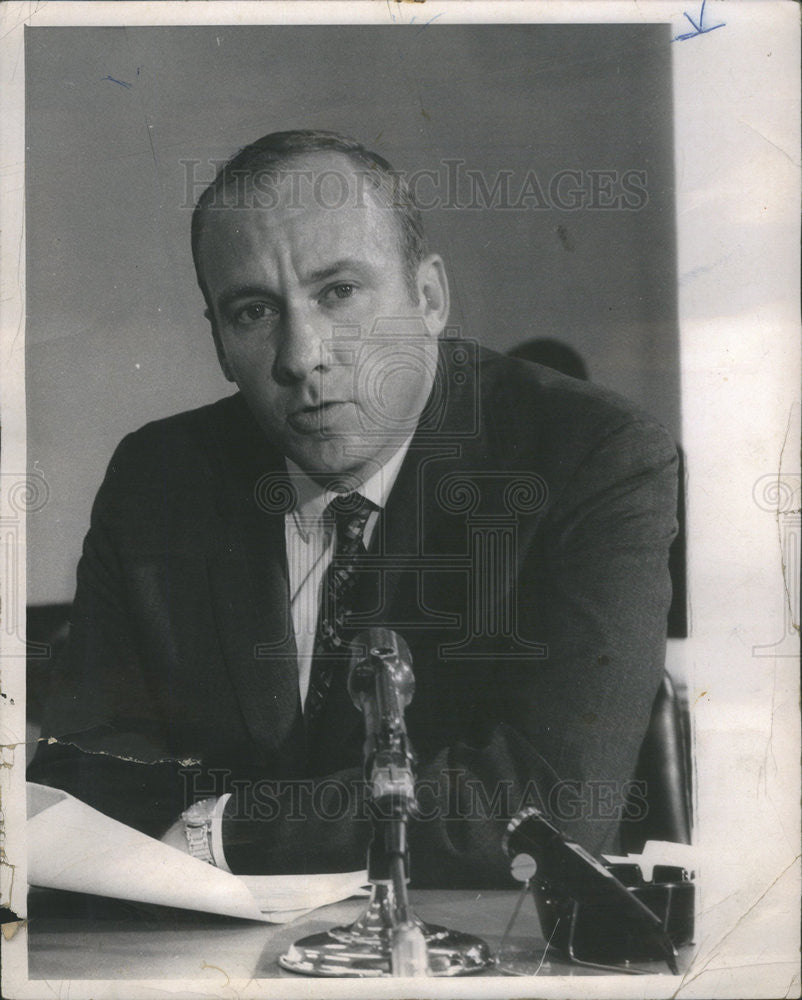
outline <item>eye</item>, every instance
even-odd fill
[[[258,323],[270,318],[276,314],[276,308],[265,302],[253,302],[237,310],[234,316],[235,322],[240,325],[250,325]]]
[[[355,290],[355,284],[348,282],[340,282],[325,290],[323,297],[325,299],[343,300],[351,298]]]

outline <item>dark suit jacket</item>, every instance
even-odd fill
[[[508,879],[499,843],[506,819],[523,805],[537,804],[592,852],[611,849],[663,666],[666,615],[670,594],[666,555],[675,530],[675,450],[662,428],[616,396],[533,365],[484,352],[474,359],[470,345],[443,341],[437,383],[375,534],[363,620],[397,629],[411,646],[417,689],[407,713],[407,727],[419,757],[421,817],[411,831],[414,884],[487,885]],[[361,773],[363,721],[346,692],[344,671],[338,671],[318,726],[307,739],[299,709],[294,641],[289,613],[284,518],[290,493],[283,459],[263,437],[239,394],[148,425],[119,444],[97,497],[79,569],[68,654],[55,679],[44,733],[60,740],[39,750],[30,770],[31,779],[60,786],[114,817],[159,837],[190,800],[231,790],[223,829],[226,854],[233,871],[313,871],[362,867],[371,826],[363,807]]]

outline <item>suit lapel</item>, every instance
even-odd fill
[[[239,397],[230,410],[233,419],[215,428],[215,462],[218,468],[217,523],[209,540],[207,564],[213,611],[227,667],[247,725],[253,737],[267,751],[292,758],[302,751],[303,741],[298,690],[296,647],[290,617],[283,515],[291,498],[283,460],[272,451]]]
[[[443,340],[440,345],[437,379],[432,397],[440,400],[439,406],[428,406],[413,439],[384,513],[380,544],[387,563],[384,573],[384,604],[391,627],[416,627],[433,632],[449,623],[437,610],[451,603],[438,601],[439,592],[454,585],[445,575],[432,569],[436,561],[467,555],[465,521],[449,497],[448,483],[455,476],[465,479],[487,467],[489,451],[480,412],[478,363],[454,362],[468,353],[459,341]],[[413,563],[422,561],[427,568],[425,596],[417,591],[421,579],[410,571]]]

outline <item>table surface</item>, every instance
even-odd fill
[[[67,980],[193,979],[219,985],[221,976],[233,979],[301,978],[278,967],[278,959],[296,939],[354,921],[365,907],[366,899],[354,899],[327,906],[286,925],[264,924],[211,915],[33,888],[29,897],[29,975],[30,979]],[[482,975],[582,975],[603,973],[571,964],[552,951],[545,951],[532,898],[526,897],[501,955],[497,952],[519,896],[517,891],[418,890],[410,893],[415,911],[423,920],[482,937],[496,956],[497,966]],[[667,973],[666,964],[657,962],[637,966],[644,971]],[[681,966],[687,966],[687,956],[681,955]]]

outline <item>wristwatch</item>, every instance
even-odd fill
[[[194,803],[181,814],[187,839],[189,854],[193,857],[215,866],[215,860],[211,848],[212,814],[218,799],[209,798]]]

